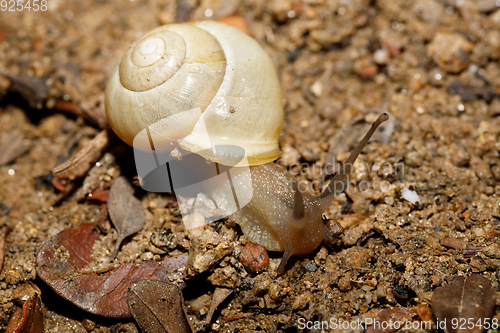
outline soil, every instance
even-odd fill
[[[135,174],[132,149],[116,139],[110,143],[88,173],[69,181],[71,190],[57,191],[49,172],[80,149],[107,124],[104,114],[104,90],[108,76],[130,43],[154,27],[178,21],[218,19],[234,14],[245,19],[250,34],[269,53],[276,67],[281,84],[286,115],[280,141],[282,157],[277,161],[310,185],[310,193],[319,193],[332,174],[331,160],[343,161],[377,114],[388,112],[391,118],[359,157],[350,178],[351,185],[324,214],[333,231],[336,221],[345,229],[335,244],[323,244],[309,256],[291,259],[283,276],[275,273],[282,253],[269,252],[269,267],[257,273],[241,264],[239,254],[248,240],[236,224],[222,219],[196,232],[183,231],[179,209],[174,195],[148,193],[137,187],[135,194],[141,201],[147,218],[143,230],[125,240],[114,265],[190,253],[190,257],[209,255],[211,261],[183,272],[186,286],[183,292],[190,322],[200,328],[207,315],[216,287],[234,290],[216,310],[205,330],[217,332],[293,332],[301,329],[301,320],[368,320],[390,306],[412,309],[424,320],[417,305],[431,307],[432,292],[453,277],[478,273],[488,279],[495,290],[500,290],[500,107],[500,10],[494,0],[468,1],[442,0],[262,1],[182,0],[136,1],[48,1],[44,10],[0,10],[0,154],[0,227],[8,226],[4,263],[0,273],[0,330],[4,330],[16,307],[34,293],[41,295],[46,332],[136,332],[133,319],[109,319],[89,314],[59,297],[36,274],[36,253],[43,244],[62,230],[83,223],[99,223],[104,231],[94,248],[93,258],[97,266],[108,262],[117,234],[98,201],[90,199],[87,192],[77,191],[92,173],[94,187],[106,190],[117,175],[125,175],[132,184]],[[495,318],[500,319],[500,299],[497,294]]]

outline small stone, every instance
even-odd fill
[[[447,237],[449,238],[445,238],[440,241],[440,244],[448,248],[452,248],[458,250],[464,250],[468,242],[466,238]]]
[[[188,263],[186,271],[186,276],[193,276],[201,273],[213,267],[223,258],[232,252],[232,248],[230,239],[222,239],[219,234],[216,233],[210,229],[205,229],[200,237],[191,240],[191,245],[189,251]]]
[[[488,17],[488,23],[491,27],[491,29],[496,29],[500,28],[500,9],[498,9],[492,14]]]
[[[470,160],[470,156],[463,148],[458,145],[453,146],[453,148],[457,148],[453,150],[454,152],[451,158],[453,164],[459,167],[465,167],[469,165]]]
[[[421,201],[421,196],[416,193],[418,192],[409,189],[405,186],[402,190],[401,195],[404,199],[414,204]]]
[[[490,116],[493,117],[500,115],[500,99],[496,98],[494,98],[490,104],[489,113]]]
[[[344,262],[347,267],[355,269],[366,268],[369,266],[369,262],[373,254],[373,250],[369,249],[359,246],[353,246],[347,250],[346,256]]]
[[[389,59],[389,53],[387,49],[388,48],[382,48],[375,51],[373,58],[374,58],[374,62],[379,65],[385,65],[388,63]]]
[[[295,310],[304,310],[307,308],[313,297],[312,293],[309,291],[305,291],[305,292],[297,297],[294,302],[292,306],[292,309]]]
[[[414,167],[420,167],[422,163],[423,159],[421,155],[417,152],[416,151],[412,151],[405,156],[405,160],[406,164],[407,164]]]
[[[204,193],[199,193],[196,198],[195,202],[194,203],[194,213],[197,214],[201,215],[205,218],[213,218],[220,215],[220,212],[219,212],[215,203],[209,196]]]
[[[483,180],[487,180],[492,178],[492,174],[490,170],[490,168],[488,164],[482,160],[478,160],[474,165],[476,174],[479,178]]]
[[[323,86],[321,82],[319,81],[315,81],[317,82],[314,82],[310,88],[310,89],[314,96],[319,97],[320,97],[323,91]]]
[[[477,228],[473,228],[472,231],[475,235],[477,237],[485,237],[487,234],[484,229],[480,227],[475,227]]]
[[[183,216],[183,220],[185,227],[186,230],[199,229],[205,225],[206,223],[205,217],[201,214],[193,213],[194,214],[189,214],[185,216]]]
[[[376,278],[372,278],[372,279],[365,280],[364,284],[373,288],[377,286],[378,282]]]
[[[270,285],[269,290],[269,297],[274,301],[275,301],[282,299],[290,290],[291,292],[291,288],[287,286],[286,282],[281,281],[283,282],[275,282]]]
[[[166,249],[172,250],[176,248],[184,237],[184,233],[178,232],[173,232],[169,229],[157,229],[151,236],[150,240],[153,245],[158,248],[164,250],[168,250]]]
[[[227,266],[222,268],[217,268],[214,272],[208,279],[213,285],[233,289],[235,288],[239,281],[239,276],[235,269],[231,266]]]
[[[244,265],[247,271],[252,274],[265,269],[269,266],[269,257],[266,249],[261,245],[249,242],[243,247],[242,246],[239,258],[240,262]]]
[[[349,278],[345,277],[341,277],[338,282],[338,287],[340,291],[347,291],[351,289],[351,283]]]
[[[379,283],[375,292],[375,296],[379,299],[385,299],[386,302],[393,305],[396,304],[396,300],[393,295],[393,292],[392,287],[390,283],[386,281],[383,281]]]
[[[470,54],[474,46],[474,44],[470,42],[463,36],[457,33],[450,33],[438,32],[428,47],[428,56],[432,58],[437,65],[448,72],[455,73],[459,73],[469,65],[470,61]]]
[[[90,332],[96,327],[96,323],[91,320],[87,318],[85,318],[82,320],[82,324],[87,331]]]
[[[431,321],[433,317],[433,313],[431,309],[427,306],[423,304],[420,304],[413,308],[418,315],[422,322],[429,322]]]
[[[494,11],[499,7],[498,5],[498,1],[496,0],[478,0],[476,4],[478,10],[481,12],[485,13],[489,13]]]
[[[291,1],[287,0],[283,1],[284,0],[275,0],[271,2],[270,7],[272,13],[276,18],[279,22],[282,22],[288,18],[288,14],[292,8],[292,4]]]
[[[315,272],[317,269],[317,265],[313,262],[308,260],[303,262],[302,263],[302,267],[304,267],[307,271],[311,272]]]
[[[299,164],[299,160],[301,156],[299,152],[293,147],[289,145],[283,145],[281,149],[282,151],[281,157],[278,161],[280,165],[287,167]]]
[[[436,68],[432,70],[431,70],[428,76],[429,80],[429,84],[430,83],[435,86],[440,87],[444,85],[446,81],[445,78],[445,72],[440,69]]]
[[[498,181],[500,181],[500,165],[494,165],[491,167],[491,171],[495,180]]]
[[[351,246],[356,244],[359,239],[363,236],[364,231],[362,228],[358,227],[353,227],[355,228],[349,228],[345,230],[342,236],[343,243],[347,246]]]
[[[270,286],[270,281],[269,277],[263,274],[256,276],[256,279],[260,280],[256,281],[251,290],[245,295],[244,296],[241,301],[243,305],[246,305],[250,303],[257,302],[259,301],[260,297],[264,296],[268,291]]]

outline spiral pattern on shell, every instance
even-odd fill
[[[106,113],[111,127],[123,141],[137,149],[150,150],[152,142],[156,151],[167,151],[178,145],[189,151],[202,154],[206,158],[227,165],[235,165],[242,159],[241,152],[245,152],[245,164],[258,165],[270,162],[279,156],[278,138],[282,127],[283,111],[280,87],[272,61],[256,41],[237,29],[224,24],[211,21],[167,25],[154,29],[132,44],[113,73],[106,87]],[[212,149],[216,146],[224,148]]]

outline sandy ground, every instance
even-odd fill
[[[292,259],[283,275],[274,273],[281,254],[270,252],[271,264],[268,270],[255,275],[248,274],[239,261],[240,246],[248,241],[236,225],[225,220],[210,224],[204,234],[215,234],[212,247],[226,240],[231,250],[204,272],[190,272],[184,293],[191,323],[198,324],[205,318],[215,287],[231,288],[234,292],[220,305],[207,329],[222,332],[294,332],[300,328],[300,321],[339,318],[350,320],[372,318],[390,305],[410,309],[420,305],[430,306],[433,291],[454,276],[478,273],[489,279],[495,289],[499,289],[500,231],[500,83],[500,11],[494,1],[414,0],[290,1],[286,0],[252,1],[74,1],[49,0],[45,10],[0,11],[0,146],[3,154],[16,154],[5,147],[15,147],[21,156],[6,159],[0,167],[0,226],[11,227],[6,239],[5,261],[0,276],[0,329],[4,329],[12,313],[27,295],[39,293],[44,304],[45,332],[135,332],[130,320],[104,319],[74,307],[50,290],[36,275],[35,258],[38,249],[59,231],[83,223],[97,223],[102,216],[101,205],[78,192],[84,178],[73,181],[74,192],[65,196],[53,187],[47,174],[83,146],[107,124],[104,115],[104,90],[107,78],[130,43],[154,27],[178,21],[216,19],[237,14],[247,21],[249,32],[270,55],[276,67],[281,84],[285,108],[285,119],[280,141],[282,153],[279,163],[289,168],[317,192],[328,178],[328,160],[344,159],[376,114],[389,111],[391,119],[359,158],[351,177],[352,186],[336,199],[324,216],[346,228],[334,245],[324,244],[308,257]],[[147,219],[143,230],[126,240],[116,262],[138,262],[178,254],[198,254],[206,250],[180,227],[179,209],[172,196],[149,193],[136,189]],[[120,173],[132,181],[135,174],[132,150],[116,139],[106,149],[97,172],[100,186],[104,186]],[[116,234],[108,219],[94,252],[95,262],[104,262],[113,248]],[[164,234],[175,235],[166,242],[161,240]]]

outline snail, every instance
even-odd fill
[[[216,186],[207,191],[222,211],[230,213],[229,218],[237,222],[250,241],[263,245],[268,251],[285,251],[277,272],[283,273],[287,260],[293,255],[311,254],[324,240],[333,241],[330,231],[323,222],[322,214],[329,206],[339,186],[350,172],[353,163],[379,125],[389,117],[385,114],[380,116],[345,162],[323,193],[316,197],[300,191],[294,176],[273,162],[280,154],[278,139],[282,128],[283,110],[280,86],[272,61],[255,40],[235,28],[211,21],[164,25],[147,33],[130,47],[113,73],[107,85],[105,102],[107,118],[112,129],[123,141],[139,150],[169,151],[178,146],[188,151],[199,154],[207,160],[231,167],[230,171],[233,183],[252,184],[245,189],[251,194],[247,203],[234,212],[226,204],[235,193],[233,188]]]

